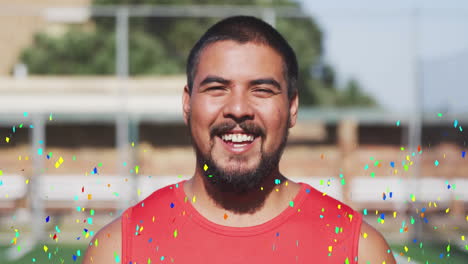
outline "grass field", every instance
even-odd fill
[[[411,243],[411,244],[406,245],[408,250],[405,250],[405,245],[393,245],[392,248],[395,254],[401,254],[406,260],[408,256],[414,261],[424,264],[426,263],[431,264],[468,264],[468,251],[452,247],[451,246],[447,252],[447,244],[439,244],[435,243],[429,244],[423,244],[421,248],[420,244]],[[44,251],[43,245],[37,247],[32,251],[17,261],[9,262],[5,260],[7,246],[0,246],[0,260],[2,264],[11,264],[52,263],[54,264],[81,263],[86,247],[81,245],[59,244],[48,244],[47,247],[47,252]],[[408,263],[407,261],[402,263]]]

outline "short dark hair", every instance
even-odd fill
[[[298,76],[298,66],[295,53],[288,43],[280,33],[270,25],[260,19],[250,16],[234,16],[223,19],[209,28],[196,43],[189,53],[186,70],[188,88],[191,93],[195,76],[196,75],[200,56],[203,50],[209,45],[219,41],[230,40],[243,44],[249,42],[257,43],[267,45],[277,52],[283,58],[283,70],[288,87],[288,97],[291,98],[297,91],[296,83]]]

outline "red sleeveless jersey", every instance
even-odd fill
[[[249,227],[229,227],[213,223],[198,213],[184,193],[183,186],[184,181],[158,190],[142,201],[124,212],[122,216],[122,264],[173,263],[201,263],[205,264],[220,263],[357,263],[358,245],[362,216],[344,204],[318,191],[307,184],[301,182],[301,190],[286,210],[276,217],[265,223]]]

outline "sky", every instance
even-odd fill
[[[333,66],[337,72],[340,85],[352,78],[357,79],[364,91],[372,95],[382,107],[390,111],[405,112],[414,110],[414,100],[422,100],[426,112],[434,112],[443,111],[453,113],[468,112],[468,1],[462,0],[441,1],[433,0],[403,0],[381,1],[357,0],[349,1],[329,0],[325,1],[311,0],[301,0],[304,7],[316,20],[324,34],[325,61]],[[413,88],[421,86],[422,93]]]

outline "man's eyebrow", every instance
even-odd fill
[[[210,75],[208,76],[200,82],[199,86],[202,86],[211,83],[220,83],[225,85],[229,85],[231,82],[232,81],[222,78],[223,77],[213,76]]]
[[[260,78],[262,79],[257,79],[250,81],[250,84],[251,86],[265,84],[274,86],[280,91],[281,91],[281,87],[279,83],[280,82],[278,82],[272,78]]]

